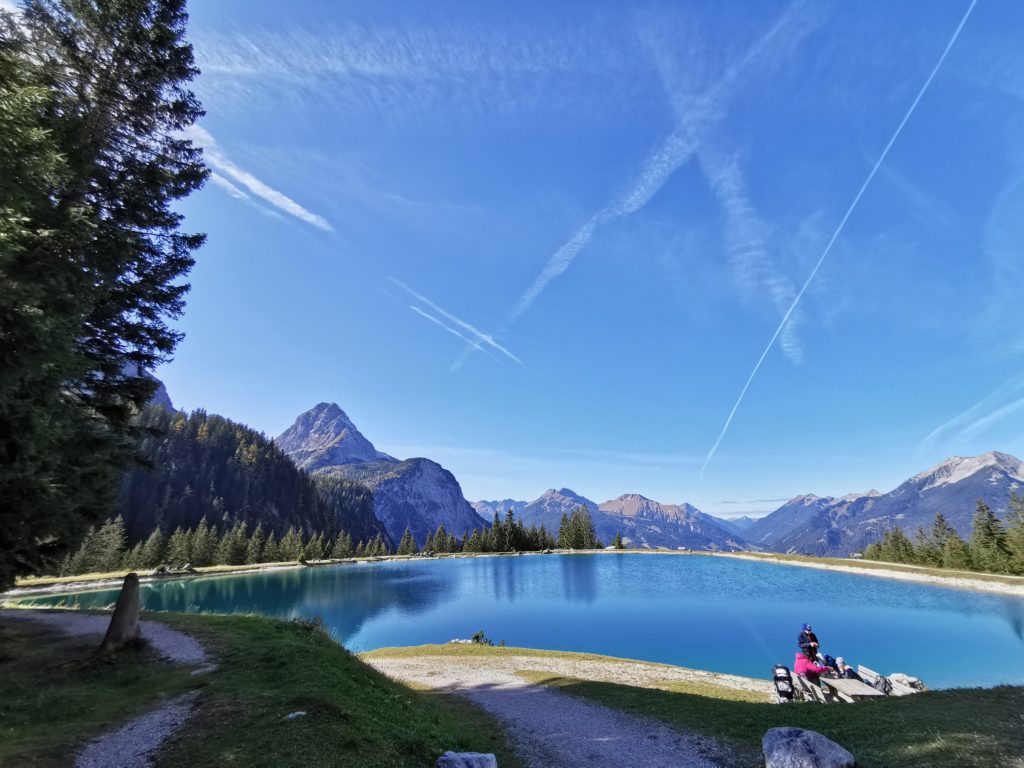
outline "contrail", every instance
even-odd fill
[[[897,139],[936,75],[969,18],[978,0],[972,0],[936,63],[848,208],[831,238],[773,334],[746,381],[722,429],[708,454],[700,471],[700,478],[703,479],[704,471],[719,447],[745,395],[763,362],[795,310],[804,294],[816,275],[854,210],[882,164],[888,152]]]
[[[521,366],[526,367],[522,360],[496,341],[491,335],[485,333],[468,323],[448,312],[425,296],[414,290],[401,281],[389,276],[388,280],[425,305],[435,311],[443,317],[468,332],[480,342],[500,352]],[[479,345],[469,342],[471,347],[478,349]]]
[[[552,281],[564,273],[598,230],[645,207],[664,185],[694,154],[702,136],[724,116],[731,90],[741,76],[777,39],[789,34],[794,41],[805,37],[812,25],[807,22],[807,3],[797,0],[788,6],[767,31],[748,48],[740,60],[730,64],[718,81],[714,83],[694,102],[692,111],[685,114],[678,124],[647,158],[639,172],[619,195],[595,213],[564,243],[552,255],[541,271],[507,314],[495,333],[501,335],[527,311]],[[467,345],[452,365],[452,370],[458,370],[467,360],[475,348]]]
[[[469,338],[453,328],[452,328],[439,319],[414,305],[410,304],[408,308],[433,323],[439,326],[449,333],[455,336],[475,348],[483,352],[500,365],[503,365],[500,360],[487,349],[478,342]]]

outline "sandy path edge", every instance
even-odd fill
[[[584,765],[600,768],[616,768],[625,765],[708,768],[741,763],[730,748],[704,735],[678,730],[647,718],[628,714],[524,680],[517,672],[521,670],[546,671],[569,677],[622,682],[625,678],[636,684],[644,669],[659,679],[670,679],[665,668],[629,662],[625,663],[538,656],[466,657],[459,656],[375,657],[371,654],[362,659],[392,679],[462,696],[497,718],[506,728],[513,746],[528,767],[557,768]],[[715,674],[680,668],[679,673],[692,681],[709,682],[706,676]],[[741,684],[746,678],[734,678],[733,684]]]

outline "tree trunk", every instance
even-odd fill
[[[103,642],[99,650],[102,653],[115,652],[129,645],[136,646],[141,642],[139,627],[140,602],[139,593],[139,579],[136,573],[129,573],[125,579]]]

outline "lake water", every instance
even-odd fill
[[[766,678],[774,661],[792,666],[800,624],[811,622],[826,652],[886,673],[900,671],[919,676],[932,688],[1024,683],[1024,599],[812,569],[705,556],[646,555],[625,553],[472,558],[353,564],[143,584],[142,601],[148,611],[254,612],[284,618],[320,616],[337,639],[355,652],[386,646],[445,642],[484,630],[489,638],[515,646],[598,653]],[[116,589],[28,599],[22,602],[52,604],[71,599],[83,607],[102,607],[116,600]]]

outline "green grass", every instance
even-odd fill
[[[1005,686],[989,689],[967,689],[933,692],[847,705],[792,704],[786,705],[728,701],[703,695],[579,680],[534,673],[520,673],[532,681],[553,686],[566,693],[583,697],[622,711],[654,718],[674,727],[699,732],[722,740],[735,748],[746,766],[762,766],[761,739],[767,729],[778,726],[792,726],[816,730],[844,746],[856,756],[860,768],[1021,768],[1024,764],[1024,688]]]
[[[75,745],[154,705],[160,696],[200,687],[199,709],[184,733],[161,754],[158,766],[210,766],[431,766],[444,750],[494,752],[503,767],[519,765],[498,722],[461,699],[411,689],[390,681],[341,647],[317,627],[250,616],[160,614],[159,619],[197,637],[213,655],[219,670],[197,677],[145,654],[127,653],[115,662],[93,663],[84,658],[92,646],[70,643],[13,620],[2,623],[4,646],[8,656],[0,665],[0,765],[51,766],[66,765]],[[287,721],[286,714],[302,709],[308,715]]]
[[[146,652],[132,652],[114,660],[93,656],[98,643],[95,638],[76,638],[53,633],[29,622],[0,620],[0,766],[46,767],[68,765],[68,757],[80,742],[157,705],[161,699],[194,688],[195,682],[187,670],[162,663]]]

